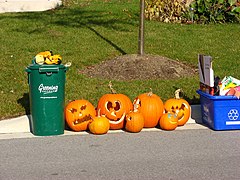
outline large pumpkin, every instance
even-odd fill
[[[126,131],[135,133],[139,132],[143,129],[144,125],[144,118],[142,114],[138,112],[131,112],[126,115],[126,122],[125,127]]]
[[[95,107],[88,101],[83,99],[81,100],[75,100],[69,103],[65,108],[65,119],[68,125],[72,130],[77,131],[82,131],[87,130],[88,125],[91,120],[91,118],[96,116],[96,114]]]
[[[88,126],[91,133],[99,135],[104,134],[106,134],[108,131],[110,127],[110,125],[109,121],[106,117],[102,116],[97,116],[99,117],[94,117],[90,123],[89,122],[89,126]]]
[[[115,92],[112,88],[111,82],[110,84],[109,82],[109,86],[112,91],[112,93],[110,94],[106,94],[101,97],[98,102],[97,109],[98,115],[100,116],[104,115],[105,116],[109,119],[110,123],[110,129],[114,130],[116,129],[120,129],[124,127],[124,123],[125,115],[131,111],[132,109],[133,111],[133,105],[131,101],[127,96],[123,94],[119,94]]]
[[[140,95],[136,98],[135,99],[133,103],[134,107],[134,111],[141,112],[144,118],[144,127],[147,128],[151,128],[155,127],[158,123],[159,120],[163,113],[163,103],[159,96],[150,92],[149,93],[145,93]]]
[[[181,126],[185,124],[189,120],[191,113],[191,108],[188,102],[180,97],[179,95],[181,91],[180,89],[179,89],[175,91],[175,98],[168,99],[164,104],[164,108],[166,112],[171,112],[176,114],[178,118],[178,125]]]
[[[177,128],[178,124],[178,119],[176,115],[177,114],[175,114],[171,112],[166,112],[168,113],[163,114],[160,119],[159,124],[161,129],[166,130],[175,130]]]

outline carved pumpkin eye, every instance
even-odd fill
[[[114,108],[113,107],[112,102],[107,102],[106,107],[107,110],[110,111],[110,109]]]
[[[168,113],[168,118],[171,118],[172,114]]]
[[[116,112],[120,110],[121,106],[119,101],[115,101],[115,106],[113,106],[112,102],[110,102],[108,101],[106,105],[106,109],[109,111],[112,109],[114,109]]]
[[[120,104],[121,103],[117,101],[115,102],[116,106],[114,108],[115,111],[119,111],[121,107]]]
[[[73,108],[72,109],[71,107],[70,112],[73,113],[77,112],[77,109]]]
[[[180,108],[181,109],[183,109],[184,111],[185,105],[186,104],[182,104]]]
[[[173,116],[173,118],[177,118],[177,115],[176,114],[168,113],[167,112],[168,116],[168,117],[170,120]]]
[[[141,108],[141,101],[140,99],[138,103],[139,105]]]
[[[81,106],[80,110],[85,110],[87,106],[86,105],[82,105],[84,106]]]

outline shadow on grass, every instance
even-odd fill
[[[24,93],[22,97],[16,101],[18,102],[17,103],[21,105],[25,110],[25,114],[28,115],[30,114],[30,104],[29,97],[29,93]]]
[[[123,55],[124,55],[128,54],[122,49],[111,41],[105,37],[103,36],[94,29],[92,27],[88,27],[88,29],[95,33],[96,35],[105,41],[113,47]]]
[[[17,103],[21,105],[25,110],[25,114],[27,115],[29,122],[30,131],[31,133],[33,132],[32,127],[31,115],[29,114],[31,113],[30,110],[30,106],[29,93],[24,93],[22,97],[17,100]]]
[[[63,9],[53,10],[44,12],[25,13],[17,14],[6,18],[10,18],[25,20],[27,25],[29,20],[29,26],[26,25],[17,27],[14,31],[26,33],[30,34],[47,33],[48,30],[51,29],[51,26],[59,26],[59,28],[65,27],[76,28],[86,28],[95,33],[99,37],[117,50],[122,54],[127,54],[124,50],[109,39],[98,32],[95,27],[101,27],[112,30],[120,32],[131,32],[134,27],[138,27],[138,17],[133,13],[131,19],[120,15],[116,12],[112,13],[108,11],[88,10],[80,9],[82,8],[67,9],[61,8]],[[76,36],[77,39],[77,33]]]

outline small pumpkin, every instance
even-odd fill
[[[117,129],[121,129],[124,127],[124,123],[125,115],[131,111],[132,109],[133,111],[133,105],[131,101],[126,95],[122,94],[118,94],[112,87],[111,81],[109,84],[109,88],[111,89],[112,93],[110,94],[106,94],[101,97],[98,102],[97,109],[97,111],[101,117],[102,115],[106,116],[109,119],[110,123],[110,129],[114,130]]]
[[[163,103],[161,99],[158,95],[152,93],[152,90],[151,92],[142,94],[137,97],[133,102],[134,107],[134,111],[141,112],[144,118],[144,128],[152,128],[156,126],[158,124],[159,120],[163,113]]]
[[[95,117],[96,115],[95,107],[88,101],[83,99],[81,100],[75,100],[69,103],[65,108],[65,119],[69,127],[74,131],[82,131],[87,130],[88,125],[91,120],[91,117]]]
[[[131,112],[126,115],[126,122],[125,127],[126,131],[136,133],[140,132],[143,129],[144,125],[144,118],[142,114],[138,112]]]
[[[97,116],[99,117],[94,117],[90,123],[89,124],[89,128],[90,132],[97,135],[106,134],[110,128],[109,118],[108,120],[106,117],[102,116]]]
[[[179,89],[175,91],[175,98],[168,99],[164,104],[164,108],[166,112],[171,112],[176,114],[178,118],[178,124],[179,126],[183,126],[189,120],[191,113],[191,108],[188,102],[184,99],[180,98],[180,94],[181,90]]]
[[[166,112],[168,113],[163,114],[160,119],[159,124],[161,129],[166,130],[175,130],[177,128],[178,124],[178,119],[176,115],[177,114],[175,114],[171,112]]]

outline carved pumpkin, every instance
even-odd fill
[[[81,100],[75,100],[69,103],[65,108],[65,119],[68,125],[72,130],[77,131],[82,131],[87,130],[88,125],[91,120],[91,117],[95,117],[96,115],[95,107],[88,101],[83,99]]]
[[[168,99],[165,103],[164,106],[165,111],[167,112],[171,112],[176,114],[178,118],[178,124],[179,126],[183,126],[189,120],[191,112],[191,108],[188,102],[185,100],[181,98],[180,99],[179,93],[182,91],[179,89],[175,91],[175,98]]]
[[[140,95],[136,98],[135,99],[133,103],[134,105],[134,111],[141,112],[144,118],[144,127],[147,128],[151,128],[155,127],[158,123],[159,120],[163,113],[163,103],[159,96],[150,92],[149,93],[145,93]]]
[[[139,132],[143,129],[144,123],[144,118],[142,114],[138,112],[131,112],[127,114],[126,117],[126,121],[125,128],[128,132],[132,132],[135,133]]]
[[[163,114],[160,119],[159,124],[161,129],[166,130],[175,130],[177,128],[178,124],[178,119],[176,115],[177,114],[175,114],[171,112],[166,112],[168,113]]]
[[[109,119],[110,123],[110,129],[114,130],[116,129],[120,129],[124,127],[124,123],[125,115],[131,111],[132,109],[133,111],[133,105],[131,101],[126,95],[122,94],[117,94],[113,88],[111,83],[110,81],[109,86],[112,92],[112,94],[106,94],[101,97],[98,102],[97,109],[97,111],[101,117],[102,115],[106,116]]]
[[[106,134],[108,131],[110,127],[109,119],[105,118],[107,117],[101,116],[97,116],[99,117],[94,117],[91,122],[90,122],[88,127],[89,127],[90,132],[97,135]]]

